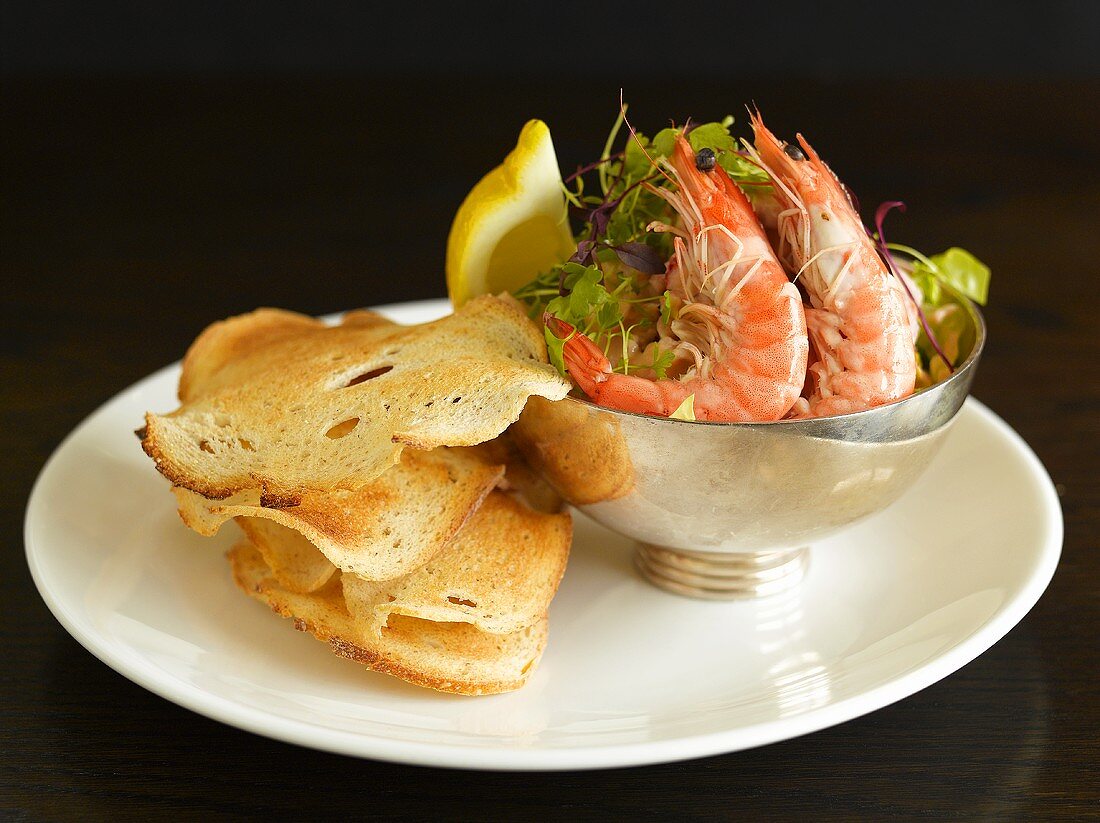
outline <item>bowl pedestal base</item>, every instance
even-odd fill
[[[787,590],[798,584],[804,575],[808,562],[808,547],[761,552],[733,553],[702,552],[667,548],[639,542],[636,546],[635,563],[641,573],[651,584],[678,595],[702,599],[721,600],[766,596]]]

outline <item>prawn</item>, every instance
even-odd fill
[[[658,348],[674,351],[680,375],[658,379],[614,372],[604,351],[568,323],[548,316],[547,327],[564,342],[563,359],[576,384],[598,405],[643,414],[669,417],[691,396],[696,419],[715,421],[768,421],[781,419],[798,399],[805,380],[808,344],[802,298],[780,265],[745,195],[719,166],[698,159],[681,132],[667,168],[678,190],[657,187],[651,189],[665,199],[680,217],[680,227],[651,223],[648,230],[674,233],[674,252],[668,266],[668,289],[679,308],[674,319],[658,322]]]
[[[915,327],[902,285],[891,275],[868,235],[843,185],[800,134],[797,145],[783,144],[767,129],[757,111],[750,116],[754,135],[753,157],[770,175],[780,207],[774,218],[777,253],[803,286],[810,304],[805,311],[812,361],[809,367],[808,398],[795,409],[795,416],[827,416],[864,410],[908,396],[914,389],[916,366],[914,351]]]

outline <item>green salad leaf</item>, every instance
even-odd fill
[[[769,177],[764,171],[738,152],[738,141],[730,132],[730,127],[735,121],[731,115],[722,120],[704,123],[691,128],[687,135],[690,144],[695,152],[707,147],[715,152],[718,163],[732,179],[739,183],[770,185]],[[643,173],[652,168],[647,154],[654,160],[672,155],[676,136],[682,129],[669,127],[658,132],[651,141],[639,134],[628,142],[624,155],[627,168]]]
[[[670,291],[666,290],[663,294],[660,301],[662,322],[667,325],[670,321],[673,315],[672,295]]]
[[[716,154],[722,151],[737,151],[737,140],[730,133],[729,128],[734,121],[732,116],[727,116],[722,122],[711,122],[698,125],[688,133],[688,140],[693,150],[697,152],[704,148],[711,148]]]
[[[673,152],[675,144],[675,138],[680,129],[673,128],[669,127],[657,132],[652,141],[650,155],[655,160],[661,157],[669,157]]]
[[[908,246],[891,243],[886,246],[892,250],[903,252],[913,258],[914,266],[910,276],[923,292],[925,301],[934,307],[942,302],[941,283],[946,283],[981,305],[986,305],[991,277],[991,269],[969,252],[959,247],[952,247],[939,254],[928,257]]]
[[[641,179],[648,175],[653,169],[649,158],[657,159],[659,155],[651,142],[643,135],[639,133],[636,139],[629,139],[624,150],[623,163],[624,174],[631,179]]]
[[[569,338],[558,338],[549,328],[544,326],[543,330],[548,352],[550,362],[558,371],[562,376],[566,376],[566,367],[564,361],[564,346]]]
[[[942,253],[934,256],[930,259],[936,268],[936,275],[979,304],[986,305],[991,274],[991,269],[963,248],[952,247]]]
[[[962,358],[961,353],[970,351],[974,344],[974,330],[964,309],[956,303],[946,303],[927,313],[927,321],[944,353],[953,365],[958,365]],[[926,366],[933,384],[947,378],[952,372],[948,365],[934,349],[927,335],[922,332],[917,341],[917,350]]]

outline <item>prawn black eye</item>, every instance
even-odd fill
[[[797,161],[802,161],[806,159],[804,152],[797,145],[788,143],[784,147],[784,151],[788,156]]]
[[[708,172],[712,171],[716,165],[716,155],[713,149],[707,148],[703,148],[698,151],[695,161],[696,166],[699,171]]]

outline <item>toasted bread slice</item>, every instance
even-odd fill
[[[634,486],[634,470],[627,445],[618,421],[614,416],[588,404],[533,397],[524,409],[520,419],[509,430],[509,434],[534,470],[569,502],[575,505],[586,505],[619,498],[631,492]]]
[[[530,627],[508,634],[488,634],[467,623],[436,623],[411,617],[395,616],[379,634],[363,630],[346,610],[339,576],[313,594],[294,593],[282,587],[269,571],[257,549],[245,540],[229,552],[235,582],[244,592],[265,603],[279,615],[293,619],[295,627],[327,642],[335,653],[414,684],[444,692],[468,695],[496,694],[521,688],[536,667],[547,641],[547,621],[543,618]]]
[[[183,406],[168,415],[148,413],[141,434],[143,447],[171,483],[211,499],[223,499],[243,491],[260,489],[264,500],[282,509],[298,504],[306,490],[358,489],[376,478],[397,461],[404,446],[427,450],[443,445],[472,445],[494,438],[517,418],[530,395],[562,398],[570,387],[547,362],[543,337],[515,303],[504,299],[485,295],[464,305],[458,313],[426,325],[401,327],[359,312],[335,328],[293,313],[264,309],[210,326],[186,355],[180,389]]]
[[[493,440],[470,447],[454,447],[454,451],[467,453],[490,465],[504,465],[505,475],[498,484],[498,488],[519,498],[534,510],[546,513],[558,513],[564,508],[565,500],[539,473],[534,470],[516,444],[509,429]]]
[[[252,517],[238,517],[237,522],[249,540],[260,552],[266,564],[280,584],[291,591],[305,593],[319,590],[337,573],[337,567],[312,543],[297,531],[269,520]]]
[[[205,535],[214,534],[225,521],[236,516],[248,533],[251,528],[243,518],[263,518],[300,533],[336,567],[371,580],[384,580],[401,576],[427,563],[445,546],[500,479],[504,469],[457,449],[442,448],[427,452],[411,449],[404,452],[398,465],[356,491],[302,492],[297,505],[286,508],[266,507],[258,490],[243,491],[225,500],[210,500],[186,489],[174,487],[181,517],[189,527]],[[294,590],[309,591],[298,578],[285,575],[287,563],[274,562],[271,548],[263,552],[281,582]],[[254,540],[264,550],[264,540]]]
[[[380,634],[396,614],[438,622],[467,622],[487,632],[508,633],[537,623],[546,612],[565,570],[572,536],[572,522],[569,514],[544,514],[535,511],[508,494],[494,490],[449,545],[427,564],[400,578],[381,582],[367,581],[350,574],[342,575],[345,599],[350,610],[364,630]]]

